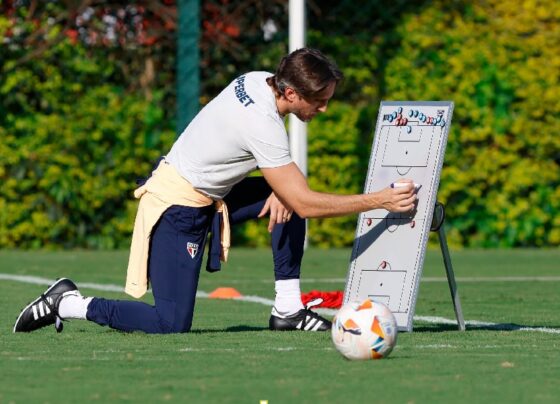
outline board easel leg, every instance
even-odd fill
[[[461,331],[465,331],[465,324],[458,292],[451,260],[447,243],[446,235],[443,224],[445,217],[445,210],[444,205],[437,201],[435,208],[434,217],[432,224],[432,230],[437,231],[444,262],[452,300],[457,321],[459,330]]]

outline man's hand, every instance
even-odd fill
[[[294,210],[286,206],[278,199],[274,193],[272,193],[267,200],[263,208],[258,216],[260,218],[266,215],[270,210],[270,218],[268,227],[268,231],[271,232],[276,224],[286,223],[290,220]]]
[[[409,180],[402,180],[398,182],[407,185],[393,188],[389,187],[382,190],[376,193],[376,196],[380,205],[385,209],[391,212],[412,212],[416,207],[417,198],[416,191],[413,181]]]

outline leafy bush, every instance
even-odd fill
[[[319,115],[309,124],[308,169],[310,187],[314,190],[327,193],[350,194],[361,193],[363,189],[369,156],[370,143],[359,130],[360,109],[342,102],[332,101],[326,113]],[[322,219],[310,219],[309,224],[309,242],[315,246],[326,247],[338,247],[351,245],[354,239],[357,220],[357,215],[343,217]]]
[[[321,49],[338,62],[346,76],[328,110],[309,125],[309,181],[312,188],[324,192],[356,193],[362,190],[368,164],[373,126],[380,100],[454,100],[455,109],[438,198],[448,206],[448,232],[451,245],[485,247],[560,246],[560,123],[560,7],[555,0],[490,0],[483,2],[412,1],[372,2],[358,6],[353,1],[328,1],[315,6],[310,14],[309,45]],[[147,175],[155,158],[168,150],[175,137],[172,117],[175,102],[174,61],[169,43],[139,50],[119,59],[119,49],[88,48],[81,42],[64,38],[64,28],[53,15],[71,19],[62,2],[39,3],[47,11],[30,16],[25,6],[18,7],[17,27],[12,12],[0,14],[0,182],[0,247],[81,247],[114,248],[128,246],[137,202],[131,197],[135,178]],[[203,104],[239,72],[257,69],[273,70],[285,49],[285,29],[271,42],[262,41],[253,17],[253,29],[237,40],[251,44],[241,56],[236,45],[226,50],[203,35]],[[353,217],[309,221],[309,241],[323,247],[351,245],[357,218]],[[236,229],[235,244],[267,245],[269,239],[264,222]],[[272,14],[282,29],[286,24],[281,1]],[[157,74],[147,68],[147,59],[155,63]]]
[[[0,247],[32,248],[61,246],[68,247],[96,247],[111,248],[128,246],[136,204],[132,197],[136,177],[148,175],[152,163],[162,151],[168,148],[175,135],[162,120],[163,113],[158,104],[157,93],[151,102],[138,95],[126,94],[123,88],[103,81],[104,76],[110,73],[110,65],[102,60],[93,59],[79,46],[63,41],[47,51],[40,59],[19,66],[0,78],[0,96],[4,113],[0,117],[0,180],[2,184],[0,195]]]
[[[462,3],[438,1],[418,14],[406,16],[399,30],[402,41],[395,56],[387,65],[387,99],[404,100],[453,100],[456,104],[441,182],[439,197],[448,206],[448,222],[451,241],[454,245],[485,247],[495,247],[560,245],[560,136],[560,88],[559,84],[560,58],[560,8],[555,0],[517,2],[513,0],[492,0],[484,2]]]

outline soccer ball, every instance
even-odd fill
[[[397,340],[397,324],[393,313],[383,304],[367,298],[361,302],[351,302],[342,306],[333,319],[331,332],[333,342],[337,350],[347,359],[355,360],[381,359],[388,356],[396,344]]]

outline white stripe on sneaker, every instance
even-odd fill
[[[39,317],[37,312],[36,305],[33,305],[32,308],[34,319],[34,320],[38,320]]]
[[[38,303],[39,313],[40,317],[44,317],[45,315],[43,307],[43,303],[42,301]]]
[[[318,330],[321,326],[323,323],[322,321],[318,321],[314,328],[313,327],[312,331],[318,331]]]
[[[306,318],[308,322],[305,327],[306,332],[307,331],[310,330],[317,321],[315,318],[310,318],[308,315]]]

